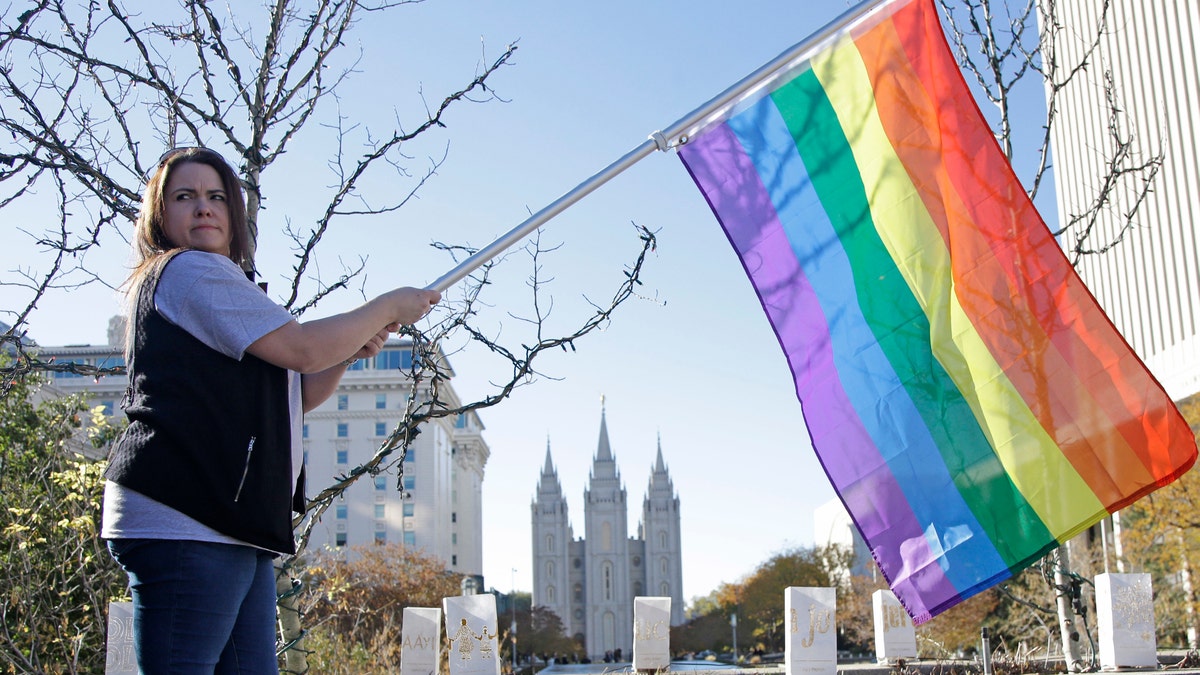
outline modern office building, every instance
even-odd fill
[[[1144,201],[1135,179],[1121,177],[1109,192],[1111,206],[1100,213],[1092,245],[1121,240],[1105,253],[1083,257],[1076,269],[1128,342],[1177,402],[1200,391],[1200,229],[1195,225],[1200,212],[1200,95],[1200,3],[1153,0],[1113,0],[1102,29],[1098,29],[1100,0],[1055,0],[1062,29],[1056,38],[1059,62],[1065,66],[1086,61],[1091,65],[1060,93],[1052,140],[1059,223],[1066,224],[1089,208],[1100,193],[1112,157],[1111,118],[1106,89],[1110,88],[1124,113],[1115,119],[1120,136],[1132,142],[1124,166],[1133,166],[1161,152],[1164,160]],[[1125,214],[1136,208],[1135,226],[1121,234]],[[1096,53],[1086,54],[1088,40],[1102,34]],[[1067,232],[1062,243],[1069,247],[1079,228]],[[1111,73],[1111,86],[1106,82],[1105,73]]]
[[[444,561],[447,570],[476,577],[476,588],[482,588],[482,482],[490,451],[482,436],[483,424],[474,412],[426,422],[403,459],[396,452],[382,464],[388,469],[376,475],[364,474],[336,500],[312,529],[309,550],[391,542],[419,549]],[[365,463],[377,452],[413,400],[426,400],[430,393],[426,382],[414,389],[408,372],[413,356],[409,340],[390,340],[378,356],[351,365],[333,396],[304,417],[304,446],[309,499]],[[123,321],[116,317],[109,323],[108,344],[36,348],[43,359],[105,367],[123,365]],[[125,376],[88,377],[67,373],[55,373],[54,386],[63,393],[86,392],[93,406],[103,406],[109,415],[118,415],[126,386]],[[438,394],[453,409],[459,402],[453,388],[444,382]]]
[[[642,516],[635,537],[628,537],[628,511],[626,494],[609,441],[605,416],[602,409],[598,445],[584,497],[585,536],[575,540],[559,477],[552,461],[549,444],[532,508],[533,604],[553,610],[561,619],[567,633],[583,644],[589,657],[598,661],[607,655],[627,659],[632,658],[633,598],[640,596],[671,597],[671,625],[683,624],[682,564],[680,526],[680,503],[663,459],[660,441],[642,507]]]
[[[1136,180],[1119,179],[1109,194],[1112,201],[1095,222],[1101,242],[1121,240],[1104,254],[1086,256],[1077,266],[1080,275],[1125,338],[1176,402],[1193,399],[1200,391],[1200,211],[1200,48],[1200,3],[1153,0],[1112,0],[1095,52],[1089,52],[1089,40],[1099,33],[1101,0],[1055,0],[1062,30],[1056,41],[1062,64],[1090,63],[1059,95],[1058,117],[1051,131],[1059,221],[1065,224],[1095,203],[1112,158],[1112,124],[1130,147],[1122,166],[1135,166],[1161,153],[1162,163],[1147,194],[1138,189]],[[1112,551],[1116,572],[1125,572],[1119,511],[1088,534],[1103,545],[1105,569]],[[1127,213],[1137,208],[1133,227],[1121,233]],[[1114,118],[1110,112],[1109,91],[1123,113]],[[1193,626],[1187,636],[1193,649],[1200,641]],[[1168,583],[1191,583],[1185,570],[1181,579],[1167,579]],[[1073,233],[1067,231],[1063,246],[1069,246]]]

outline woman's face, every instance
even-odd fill
[[[219,173],[211,166],[195,162],[185,162],[175,166],[163,191],[164,233],[172,245],[229,256],[232,233],[229,222],[228,196]]]

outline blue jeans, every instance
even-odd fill
[[[140,672],[146,675],[162,673],[247,674],[279,673],[276,655],[276,599],[273,554],[250,547],[183,540],[117,539],[108,541],[109,550],[128,575],[132,595],[134,646]]]

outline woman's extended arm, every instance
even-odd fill
[[[247,352],[270,363],[304,374],[321,373],[368,348],[373,339],[391,324],[411,325],[424,316],[441,298],[440,292],[411,288],[399,288],[379,296],[355,309],[342,314],[303,323],[292,321],[258,339],[247,348]]]
[[[314,409],[326,400],[334,393],[349,364],[349,361],[343,361],[320,372],[302,375],[302,399],[303,411],[306,413]],[[392,323],[381,330],[374,336],[354,355],[353,359],[362,359],[371,358],[380,353],[390,334],[399,328],[399,323]]]

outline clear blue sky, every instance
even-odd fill
[[[812,509],[835,496],[812,452],[783,355],[729,244],[676,157],[658,152],[546,225],[543,240],[562,247],[544,262],[555,304],[550,333],[567,332],[588,315],[587,297],[605,303],[640,246],[631,221],[658,231],[659,247],[644,271],[646,299],[627,302],[606,330],[579,341],[576,352],[549,354],[540,366],[551,377],[518,390],[511,400],[482,413],[491,454],[484,483],[484,572],[489,588],[531,590],[530,507],[549,442],[577,536],[583,536],[583,497],[598,439],[602,395],[605,399],[611,444],[628,493],[631,535],[635,530],[659,441],[682,505],[684,598],[706,595],[723,582],[735,582],[777,551],[813,543]],[[397,115],[408,127],[420,122],[421,91],[432,106],[472,77],[478,63],[494,59],[508,42],[520,40],[515,62],[490,81],[507,103],[460,106],[448,114],[448,128],[409,150],[415,171],[448,147],[448,158],[416,200],[391,217],[345,223],[327,244],[345,259],[367,254],[367,295],[398,285],[426,285],[452,266],[429,241],[485,245],[623,154],[848,9],[846,0],[639,2],[624,0],[590,3],[559,0],[481,1],[432,0],[380,15],[366,15],[351,39],[361,41],[365,56],[342,94],[345,119],[381,128]],[[118,311],[112,291],[97,289],[51,297],[29,325],[34,338],[48,344],[103,342],[107,318]],[[320,205],[299,178],[285,183],[279,171],[265,178],[269,202],[262,229],[310,223]],[[529,315],[528,261],[514,256],[489,299],[499,314]],[[453,354],[454,386],[466,401],[487,393],[488,377],[501,377],[482,353]],[[264,234],[259,265],[274,284],[288,270],[287,241]],[[358,297],[348,293],[318,307],[316,317],[351,306]],[[109,242],[109,263],[117,270],[127,255],[120,241]],[[519,333],[521,322],[508,319],[501,340]],[[315,173],[324,160],[319,151],[307,159]],[[17,264],[0,257],[5,270]]]

